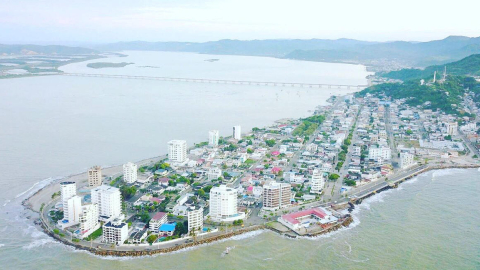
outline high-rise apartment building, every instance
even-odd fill
[[[137,180],[137,165],[131,162],[129,162],[123,165],[123,176],[125,183],[130,184],[132,184],[136,182]]]
[[[87,237],[97,229],[99,228],[99,216],[98,205],[96,204],[89,204],[91,205],[86,205],[82,206],[82,211],[79,218],[80,226],[80,233],[82,238]]]
[[[233,138],[237,140],[241,140],[241,126],[234,126],[233,129]]]
[[[219,142],[219,131],[217,130],[210,130],[209,133],[209,146],[213,146],[214,147],[218,146]]]
[[[278,183],[274,181],[270,181],[263,186],[263,208],[266,210],[274,210],[289,206],[291,203],[291,185],[286,183]]]
[[[209,215],[213,221],[233,221],[239,219],[243,219],[246,215],[243,213],[238,213],[237,206],[237,189],[230,188],[225,185],[222,185],[218,187],[213,187],[210,191],[209,211]]]
[[[109,220],[109,219],[118,217],[122,215],[121,209],[122,205],[121,194],[119,188],[103,185],[98,187],[91,190],[91,198],[92,204],[97,204],[99,212],[100,219],[105,220]]]
[[[194,232],[199,233],[197,232],[202,232],[203,228],[203,208],[199,206],[195,206],[188,209],[187,208],[188,228],[188,232]]]
[[[169,157],[168,155],[169,160],[174,162],[181,163],[185,162],[187,158],[187,142],[184,140],[172,140],[168,142]]]
[[[320,194],[322,191],[324,187],[325,183],[325,179],[323,175],[323,172],[317,169],[314,169],[312,176],[310,193]]]
[[[62,229],[70,226],[78,224],[79,220],[79,217],[81,213],[81,198],[76,195],[76,182],[61,182],[61,196],[63,208],[64,215],[63,219],[58,222]]]
[[[89,187],[93,187],[100,186],[102,183],[102,174],[101,167],[99,166],[95,166],[88,170],[88,181]]]
[[[103,225],[103,241],[107,243],[112,243],[118,245],[120,245],[124,243],[128,238],[128,224],[124,222],[123,223],[121,219],[115,219],[113,220],[108,222]]]

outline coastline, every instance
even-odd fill
[[[125,257],[132,257],[151,256],[159,254],[166,254],[185,249],[217,242],[221,240],[225,240],[240,235],[261,230],[269,230],[279,235],[291,238],[297,238],[301,237],[312,238],[331,233],[345,227],[348,228],[353,221],[352,215],[348,214],[346,219],[340,223],[336,224],[330,228],[319,232],[302,236],[292,234],[292,230],[287,233],[279,231],[265,224],[259,225],[254,225],[224,233],[208,237],[188,243],[178,244],[174,246],[162,248],[158,246],[153,246],[149,249],[141,250],[132,249],[128,250],[106,249],[94,247],[89,247],[77,244],[50,231],[43,218],[40,218],[40,222],[34,224],[39,226],[43,232],[57,241],[65,245],[72,247],[77,250],[83,250],[95,255],[102,256]],[[347,200],[337,203],[336,206],[340,208],[347,208],[352,203],[359,205],[366,199],[387,190],[397,188],[400,184],[409,180],[417,176],[431,171],[453,169],[467,169],[480,168],[480,164],[460,165],[451,164],[453,165],[433,166],[429,166],[419,171],[410,174],[384,187],[373,190],[354,200]],[[36,212],[34,209],[30,208],[30,204],[26,202],[46,188],[53,188],[56,183],[64,178],[53,182],[36,192],[31,196],[22,202],[25,207]],[[85,173],[72,175],[71,177],[82,177]],[[141,161],[144,162],[156,160],[158,158],[152,158]],[[108,169],[116,168],[120,166],[113,166]],[[41,211],[37,212],[42,215]]]

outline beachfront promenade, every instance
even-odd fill
[[[255,81],[236,80],[214,79],[189,78],[171,77],[147,76],[120,75],[102,74],[78,73],[62,73],[61,75],[67,76],[88,77],[108,78],[125,79],[150,80],[164,81],[181,82],[199,83],[222,84],[245,85],[268,86],[296,87],[309,88],[320,88],[329,89],[334,88],[339,89],[344,89],[361,90],[369,86],[367,85],[353,85],[331,84],[308,83],[286,82]]]

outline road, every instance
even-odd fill
[[[326,200],[333,202],[337,201],[342,198],[341,189],[343,185],[344,176],[348,174],[349,163],[350,163],[352,157],[353,143],[357,138],[357,122],[362,110],[363,110],[363,106],[361,106],[358,112],[354,122],[352,126],[354,128],[352,132],[353,136],[352,137],[351,143],[348,147],[345,161],[343,165],[337,173],[341,176],[337,180],[333,182],[327,181],[327,186],[325,189],[323,197],[325,201]],[[332,170],[334,170],[338,161],[338,155],[337,158],[337,163],[333,164]]]

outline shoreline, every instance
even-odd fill
[[[150,246],[133,246],[124,247],[120,246],[111,249],[102,247],[95,242],[96,247],[79,244],[69,240],[63,236],[55,234],[45,217],[45,212],[44,207],[49,205],[56,200],[51,198],[51,194],[58,191],[57,184],[62,181],[69,181],[77,183],[80,187],[78,188],[84,188],[87,180],[87,172],[82,172],[59,178],[52,180],[47,184],[34,192],[22,201],[22,205],[27,209],[31,210],[39,214],[39,218],[34,220],[33,224],[41,226],[41,230],[49,236],[62,243],[79,250],[84,250],[96,255],[122,257],[131,256],[135,257],[163,253],[169,253],[183,249],[215,242],[245,233],[264,229],[268,229],[281,235],[292,238],[303,237],[314,237],[336,231],[344,227],[348,227],[354,221],[350,214],[345,215],[346,218],[336,223],[331,227],[311,234],[302,235],[292,230],[282,232],[268,226],[266,221],[262,224],[252,225],[228,232],[206,236],[202,239],[187,243],[178,244],[172,243],[167,244],[162,249],[161,244]],[[462,169],[479,168],[480,164],[475,164],[470,162],[467,164],[450,164],[446,165],[426,164],[412,167],[408,170],[396,172],[398,179],[387,181],[376,181],[366,190],[359,189],[338,201],[331,205],[339,209],[354,208],[353,204],[360,205],[363,200],[383,191],[398,187],[398,185],[416,176],[433,170],[452,169],[457,168]],[[123,164],[107,167],[102,169],[105,176],[110,178],[110,180],[123,173]],[[160,160],[166,157],[165,155],[149,158],[135,162],[139,167],[151,164]],[[313,208],[322,205],[318,200],[317,205],[309,205]],[[41,182],[38,182],[29,189],[25,193],[32,189]],[[194,146],[188,148],[191,149],[196,147]],[[138,248],[142,250],[135,250]]]
[[[151,256],[159,254],[167,254],[185,249],[213,243],[251,232],[262,230],[269,230],[281,236],[292,238],[313,238],[330,233],[334,232],[342,228],[348,228],[354,221],[352,215],[348,213],[346,219],[340,223],[336,224],[330,228],[319,232],[302,236],[298,235],[293,231],[283,232],[277,230],[265,224],[259,225],[254,225],[218,235],[208,237],[189,243],[178,244],[174,246],[162,248],[158,246],[151,246],[151,249],[139,250],[132,249],[128,250],[104,249],[96,247],[89,247],[77,244],[50,231],[45,223],[44,219],[40,218],[40,223],[34,223],[39,226],[44,233],[60,243],[71,247],[77,250],[82,250],[98,256],[129,257],[134,257]],[[412,179],[417,176],[432,171],[452,169],[469,169],[480,168],[480,164],[472,164],[468,165],[457,165],[429,166],[419,171],[410,174],[394,182],[393,185],[388,185],[369,192],[362,196],[354,200],[346,200],[335,205],[341,207],[347,207],[351,202],[355,205],[360,205],[366,199],[388,190],[397,188],[402,183]],[[24,202],[28,200],[43,189],[37,191],[34,195],[24,200]],[[23,205],[27,208],[36,212],[27,205]],[[144,161],[149,161],[155,158],[143,160]],[[53,186],[52,183],[46,187]],[[82,175],[81,173],[74,176]]]

